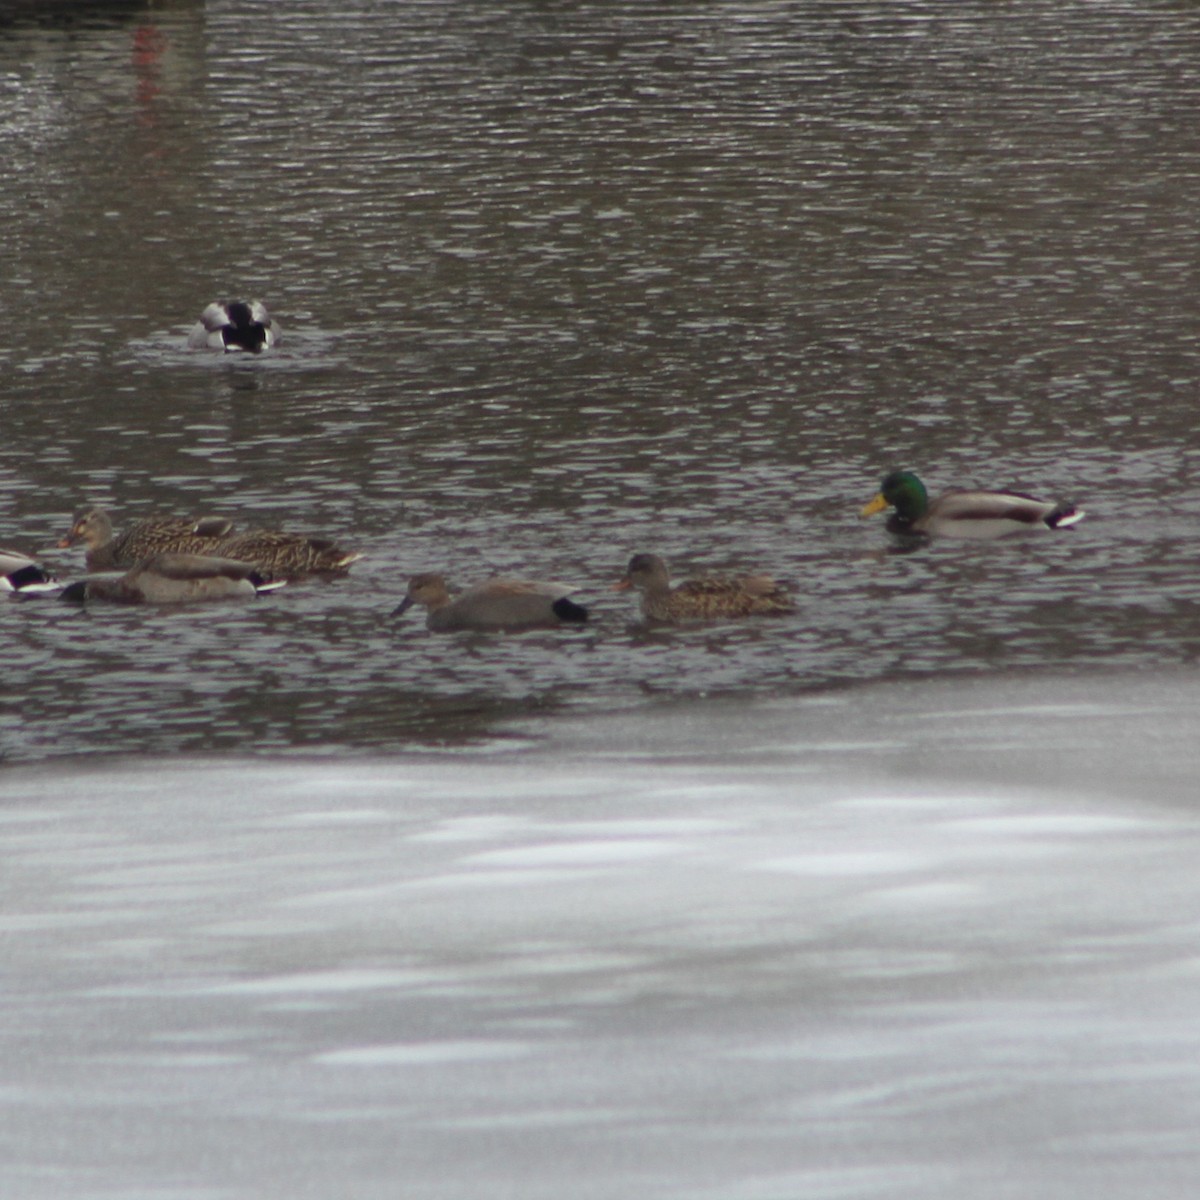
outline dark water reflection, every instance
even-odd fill
[[[0,33],[0,123],[10,167],[0,180],[9,335],[0,344],[0,541],[47,548],[82,501],[110,503],[121,516],[222,509],[244,521],[330,532],[368,554],[346,582],[298,587],[251,607],[195,614],[86,612],[18,601],[0,607],[7,679],[2,748],[12,758],[99,749],[384,747],[491,735],[514,712],[622,708],[677,696],[795,691],[909,674],[1191,663],[1200,641],[1194,427],[1200,13],[1190,4],[990,5],[325,4],[313,0],[283,17],[269,4],[175,4],[113,16],[7,23]],[[936,546],[901,555],[855,513],[887,466],[913,464],[933,483],[1009,484],[1083,502],[1091,518],[1067,536],[1004,546]],[[437,567],[462,583],[496,569],[578,579],[598,619],[583,633],[515,639],[436,638],[387,617],[409,573]],[[797,619],[745,627],[647,632],[606,588],[632,551],[653,548],[684,569],[766,566],[794,583],[803,599]],[[274,358],[232,363],[184,353],[184,332],[208,299],[233,291],[265,297],[291,335]]]

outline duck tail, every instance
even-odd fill
[[[7,588],[17,592],[32,593],[58,590],[60,586],[51,574],[36,564],[31,563],[12,572],[0,579],[0,585],[6,584]]]
[[[1045,517],[1045,524],[1052,529],[1067,528],[1082,520],[1086,514],[1085,511],[1069,504],[1061,504]]]
[[[588,619],[588,610],[567,598],[563,597],[553,601],[552,610],[560,620],[579,623],[585,623]]]

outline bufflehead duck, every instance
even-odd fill
[[[232,301],[210,303],[189,335],[188,344],[189,349],[215,349],[227,352],[240,351],[259,352],[276,344],[280,338],[280,330],[261,301]]]

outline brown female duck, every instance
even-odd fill
[[[616,590],[636,589],[640,592],[642,613],[649,620],[671,622],[698,619],[736,618],[760,615],[783,615],[794,611],[794,605],[784,588],[768,575],[752,575],[733,578],[703,577],[685,581],[672,589],[667,566],[661,557],[651,554],[637,554],[629,561],[625,576],[614,585]]]
[[[260,530],[227,537],[219,542],[216,553],[251,563],[267,578],[289,580],[311,575],[343,575],[351,564],[362,557],[361,553],[344,551],[330,539],[280,531]]]
[[[87,566],[94,572],[132,567],[157,554],[171,552],[219,556],[251,563],[265,579],[297,579],[310,574],[343,574],[361,555],[342,550],[330,540],[286,532],[265,530],[234,533],[231,521],[222,517],[204,517],[199,519],[153,518],[138,523],[118,536],[114,534],[111,519],[103,509],[93,508],[78,512],[67,535],[58,543],[61,548],[83,541],[87,547]]]
[[[59,548],[66,548],[81,542],[86,546],[86,561],[89,571],[105,571],[131,567],[161,553],[175,552],[199,554],[215,554],[222,538],[230,534],[233,526],[229,520],[219,517],[192,519],[167,517],[151,518],[138,522],[119,535],[115,534],[111,519],[105,510],[97,507],[80,510],[73,519],[70,529],[58,543]]]

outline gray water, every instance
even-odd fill
[[[9,25],[2,44],[4,138],[10,163],[0,193],[7,282],[0,509],[4,541],[25,549],[50,548],[82,503],[105,503],[125,522],[154,513],[227,512],[240,522],[326,533],[366,554],[347,582],[297,588],[248,610],[207,615],[68,611],[44,604],[0,608],[8,666],[23,682],[2,734],[8,760],[101,750],[271,751],[324,745],[372,750],[485,737],[512,711],[615,709],[704,694],[786,693],[950,670],[1172,666],[1195,656],[1200,588],[1191,569],[1200,511],[1192,438],[1197,352],[1194,315],[1200,16],[1191,5],[525,5],[212,5],[157,8],[122,20]],[[856,518],[887,467],[913,466],[932,485],[1014,486],[1084,504],[1091,518],[1065,538],[895,556],[880,525]],[[461,584],[500,570],[573,581],[597,619],[582,636],[449,644],[387,617],[410,574],[436,568]],[[802,604],[794,621],[663,634],[644,631],[611,583],[637,550],[663,553],[676,571],[767,569],[793,584]],[[210,298],[260,294],[291,335],[274,357],[234,362],[182,350],[186,330]],[[49,553],[70,574],[80,556]]]
[[[0,8],[0,540],[78,576],[82,555],[53,548],[78,506],[102,502],[119,518],[221,511],[241,523],[324,533],[365,554],[347,578],[201,612],[0,603],[0,838],[8,985],[0,1010],[0,1191],[21,1197],[512,1196],[1190,1196],[1196,1193],[1195,777],[1200,515],[1194,442],[1200,11],[1193,3],[293,3],[13,3]],[[1009,486],[1082,504],[1090,515],[1070,532],[998,543],[901,546],[857,510],[900,463],[931,485]],[[496,571],[572,580],[594,615],[587,629],[507,637],[431,636],[416,617],[389,618],[410,574],[431,569],[464,584]],[[677,629],[647,628],[612,583],[634,551],[663,553],[676,571],[768,569],[796,591],[794,618]],[[185,333],[209,300],[259,295],[285,327],[276,353],[238,361],[184,350]]]

